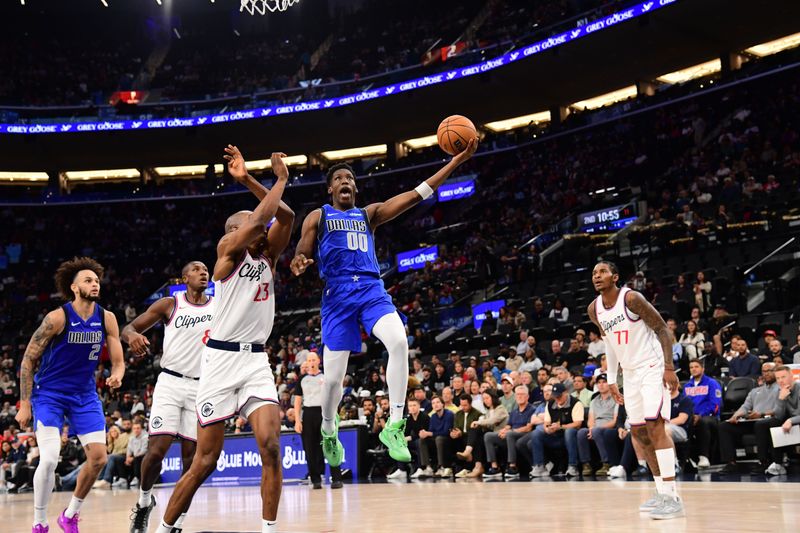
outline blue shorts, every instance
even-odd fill
[[[348,282],[328,283],[323,292],[321,312],[322,326],[322,341],[326,349],[337,351],[347,350],[357,353],[361,353],[361,338],[359,322],[369,335],[377,321],[383,316],[397,312],[390,296],[385,290],[382,279],[362,279],[356,282]],[[398,312],[402,320],[406,321],[405,316]]]
[[[60,433],[65,422],[70,426],[69,435],[83,435],[98,431],[105,431],[105,419],[102,404],[96,392],[92,391],[87,393],[65,394],[53,391],[45,391],[41,389],[34,389],[31,399],[35,430],[38,426],[38,422],[47,427],[57,427]]]

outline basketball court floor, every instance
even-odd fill
[[[482,482],[474,480],[346,484],[342,490],[311,490],[308,485],[288,484],[284,486],[278,519],[279,530],[287,532],[424,532],[447,531],[471,532],[512,531],[598,532],[655,531],[672,533],[724,531],[733,532],[767,532],[800,531],[800,484],[783,478],[755,481],[746,476],[737,482],[710,481],[711,475],[678,485],[686,505],[687,518],[658,522],[638,513],[638,505],[650,495],[654,484],[635,481],[571,481],[547,479],[530,482]],[[260,532],[260,496],[258,487],[216,487],[199,489],[184,525],[184,532]],[[135,490],[93,490],[83,507],[80,526],[82,532],[128,532],[130,511],[138,496]],[[33,494],[0,496],[0,532],[30,532]],[[54,493],[48,515],[52,532],[59,531],[54,519],[69,502],[70,493]],[[171,488],[154,489],[158,504],[153,513],[150,530],[154,531],[171,493]]]

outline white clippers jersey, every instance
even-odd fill
[[[243,259],[226,278],[216,282],[215,287],[217,303],[214,317],[211,328],[211,338],[221,341],[257,344],[265,344],[273,328],[275,309],[273,274],[269,260],[263,256],[253,258],[246,250]]]
[[[626,370],[633,370],[654,362],[659,362],[663,360],[663,350],[654,331],[643,322],[640,317],[625,307],[625,296],[631,290],[628,288],[622,288],[613,307],[609,309],[604,308],[601,295],[595,301],[595,307],[598,321],[605,334],[605,342],[611,345],[621,367]]]
[[[163,354],[161,360],[161,367],[171,370],[192,378],[199,377],[200,373],[201,352],[205,341],[210,331],[216,300],[210,297],[204,305],[196,305],[189,302],[186,297],[186,292],[175,294],[175,305],[171,316],[165,325],[163,349]]]

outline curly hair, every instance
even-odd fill
[[[71,301],[75,299],[71,286],[79,272],[85,270],[89,270],[95,273],[98,277],[102,278],[105,269],[95,260],[89,257],[74,257],[73,259],[63,262],[58,268],[54,276],[56,288],[65,299]]]

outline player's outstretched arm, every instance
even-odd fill
[[[120,337],[119,326],[115,315],[109,311],[105,311],[105,317],[106,339],[112,366],[110,375],[106,382],[110,389],[115,389],[121,386],[125,371],[124,358]]]
[[[260,202],[253,212],[234,230],[225,234],[219,242],[217,248],[217,261],[215,265],[213,278],[218,280],[224,278],[230,271],[235,263],[247,247],[251,245],[266,229],[266,224],[276,215],[288,178],[288,173],[284,175],[277,175],[278,179],[273,187],[269,192]],[[273,154],[273,167],[276,163],[275,158],[280,159],[281,154]]]
[[[465,150],[455,156],[443,167],[436,173],[414,189],[395,196],[384,202],[371,204],[365,208],[373,229],[380,225],[392,220],[428,197],[435,192],[455,170],[459,166],[472,157],[478,146],[478,138],[471,139]]]
[[[672,346],[675,341],[673,336],[665,322],[656,309],[646,300],[642,294],[636,291],[630,289],[625,296],[625,305],[634,313],[640,316],[647,326],[651,328],[655,333],[662,348],[665,364],[665,370],[664,383],[672,390],[674,390],[680,385],[674,371],[674,366],[672,352]]]
[[[268,254],[274,266],[290,241],[295,217],[295,212],[281,199],[275,217],[275,222],[268,231]],[[225,149],[229,173],[235,180],[248,188],[261,202],[270,191],[248,173],[244,159],[238,147],[229,144]],[[271,160],[273,173],[280,178],[284,176],[288,181],[289,172],[283,158],[287,156],[283,152],[272,153]]]
[[[23,430],[29,423],[32,417],[30,400],[32,392],[34,371],[46,347],[54,337],[62,332],[65,326],[65,312],[61,309],[57,309],[47,314],[40,325],[32,336],[26,348],[20,370],[20,407],[15,418]]]
[[[316,209],[307,215],[302,225],[301,236],[295,251],[295,255],[291,262],[290,269],[295,276],[299,276],[304,273],[308,266],[314,263],[313,257],[314,251],[314,244],[317,237],[317,229],[320,219],[320,210]]]
[[[157,323],[162,321],[166,322],[172,313],[175,305],[175,298],[170,296],[162,298],[155,302],[143,313],[138,316],[130,323],[125,326],[121,333],[121,340],[128,345],[135,355],[139,356],[143,356],[148,352],[149,340],[143,334]]]

